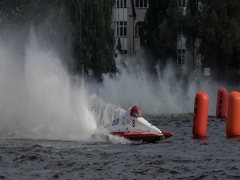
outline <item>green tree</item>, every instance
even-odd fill
[[[218,79],[226,77],[226,72],[230,71],[232,68],[236,69],[240,68],[239,60],[240,50],[239,51],[240,45],[240,1],[236,0],[196,0],[192,1],[189,1],[187,10],[184,18],[183,33],[187,40],[187,46],[189,49],[193,48],[197,48],[198,53],[202,56],[202,64],[204,67],[209,66],[214,72],[215,70]],[[197,46],[193,47],[194,41]]]
[[[29,32],[31,26],[35,27],[35,31],[39,34],[43,35],[48,40],[47,42],[43,41],[44,46],[47,50],[51,45],[59,53],[61,57],[65,59],[66,64],[70,66],[70,71],[74,73],[80,74],[84,73],[101,81],[103,73],[112,73],[116,72],[116,67],[114,59],[114,42],[113,29],[111,28],[112,12],[113,7],[115,4],[115,0],[47,0],[4,0],[0,2],[0,25],[5,26],[10,26],[10,28],[4,28],[6,33],[9,33],[9,29],[11,29],[13,25],[16,26],[16,24],[25,25],[28,32]],[[70,50],[75,60],[74,62],[69,63],[69,55],[67,55]],[[73,42],[69,45],[70,40]],[[2,29],[0,27],[0,34]]]
[[[141,45],[145,46],[152,51],[156,59],[154,65],[159,59],[161,63],[165,64],[168,59],[176,59],[177,55],[176,47],[177,45],[177,41],[180,31],[179,29],[181,25],[182,9],[178,7],[179,0],[152,0],[148,1],[149,7],[146,13],[146,17],[143,26],[143,35],[141,38]]]
[[[16,21],[17,17],[19,17],[19,13],[21,12],[22,4],[20,0],[1,0],[0,3],[0,34],[3,34],[5,29],[6,33],[8,31],[10,31]]]
[[[92,74],[95,78],[101,81],[103,73],[112,72],[116,72],[116,67],[114,59],[114,43],[113,30],[111,27],[111,19],[112,15],[111,12],[115,2],[114,0],[70,0],[68,6],[69,15],[70,17],[72,30],[75,37],[73,47],[74,51],[74,55],[77,61],[76,65],[76,69],[79,73],[84,68],[84,73],[88,74]]]
[[[120,54],[123,54],[122,46],[120,40],[120,38],[118,38],[118,43],[116,48]]]

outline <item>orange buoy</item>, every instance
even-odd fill
[[[240,93],[236,91],[234,91],[230,93],[228,100],[227,120],[226,123],[226,133],[228,137],[230,137],[239,136],[240,134]]]
[[[227,107],[228,97],[228,93],[226,89],[224,88],[219,88],[218,91],[217,98],[216,113],[216,117],[219,118],[226,118],[227,116]]]
[[[207,94],[205,92],[201,91],[202,92],[198,92],[195,97],[194,111],[193,122],[192,130],[192,134],[197,137],[202,137],[206,136],[207,127],[208,115],[209,98]]]

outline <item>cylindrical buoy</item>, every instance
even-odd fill
[[[198,92],[195,97],[194,112],[193,120],[192,133],[195,137],[204,137],[206,136],[207,128],[208,114],[209,98],[207,94],[205,92],[201,91],[202,92]]]
[[[227,116],[227,109],[228,97],[228,93],[226,89],[224,88],[219,88],[218,91],[217,98],[216,113],[216,117],[219,118],[226,118]]]
[[[240,136],[240,93],[236,91],[234,91],[230,93],[228,100],[227,120],[226,123],[226,133],[228,137]]]

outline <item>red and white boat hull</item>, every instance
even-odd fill
[[[140,131],[141,132],[135,131],[130,131],[128,132],[111,132],[112,135],[115,135],[126,138],[127,139],[136,141],[140,141],[153,142],[158,141],[164,139],[164,136],[159,134],[155,133]]]
[[[140,109],[136,106],[132,106],[134,107],[129,108],[125,113],[118,118],[112,121],[107,125],[106,124],[106,129],[108,129],[110,133],[110,134],[120,136],[126,138],[130,140],[136,140],[149,142],[153,142],[162,140],[170,137],[174,135],[171,133],[163,132],[155,126],[150,123],[145,119],[144,119],[140,113]]]

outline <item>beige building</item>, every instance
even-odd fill
[[[178,68],[184,72],[199,72],[200,70],[200,61],[201,63],[200,57],[201,59],[200,55],[197,55],[197,51],[196,49],[192,51],[187,50],[186,45],[186,38],[181,35],[181,36],[178,37],[177,44],[177,64]],[[189,0],[179,0],[179,7],[183,9],[183,10],[184,15],[187,7],[187,1]],[[199,9],[201,8],[201,4],[199,3],[198,7]],[[195,42],[194,46],[197,47],[198,43]]]
[[[128,56],[133,56],[135,51],[140,47],[140,31],[142,22],[144,21],[145,13],[148,7],[148,0],[116,0],[116,4],[113,10],[113,23],[114,29],[115,47],[117,46],[118,40],[119,38],[121,43],[123,52]]]
[[[113,21],[115,44],[116,48],[119,39],[121,44],[123,52],[127,56],[133,56],[140,47],[140,32],[142,23],[144,20],[145,16],[148,6],[148,0],[116,0],[115,6],[113,10]],[[185,44],[186,40],[183,36],[179,36],[177,44],[177,48],[176,50],[178,54],[178,58],[176,59],[176,63],[179,68],[187,72],[191,71],[196,70],[195,64],[200,58],[196,56],[196,52],[194,52],[194,57],[192,52],[187,51]],[[187,0],[180,0],[179,5],[185,12]]]

